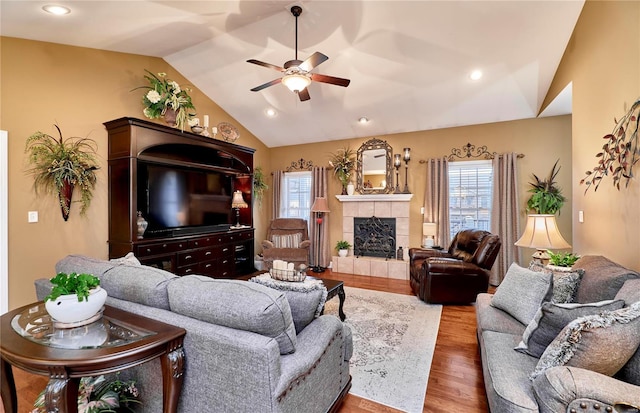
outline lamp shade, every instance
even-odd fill
[[[319,212],[326,213],[330,212],[328,205],[327,199],[324,197],[316,197],[311,209],[311,212]]]
[[[238,190],[233,193],[232,204],[232,208],[247,208],[248,204],[245,202],[241,191]]]
[[[555,215],[530,214],[527,218],[526,226],[523,234],[519,240],[515,242],[515,246],[533,248],[538,250],[571,248],[571,246],[561,235],[556,222]]]
[[[423,236],[427,237],[428,236],[434,236],[435,238],[437,228],[437,224],[435,223],[423,223],[423,229],[422,227],[423,232]]]

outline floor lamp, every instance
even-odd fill
[[[316,218],[317,228],[315,236],[316,241],[315,252],[315,266],[312,267],[312,271],[318,273],[324,272],[325,268],[320,265],[320,261],[322,244],[322,229],[323,217],[324,213],[329,213],[330,211],[328,207],[327,199],[324,197],[316,197],[311,209],[311,212],[315,214]]]

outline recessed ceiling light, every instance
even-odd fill
[[[369,120],[367,117],[363,116],[359,118],[358,121],[361,124],[366,124],[370,121]]]
[[[56,15],[65,15],[70,13],[72,11],[68,8],[63,6],[57,5],[46,5],[41,8],[45,11],[45,12]]]
[[[469,74],[469,78],[472,80],[479,80],[483,75],[482,71],[480,70],[474,70]]]
[[[277,114],[276,110],[272,108],[269,108],[265,110],[265,114],[269,117],[275,117]]]

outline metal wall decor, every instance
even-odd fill
[[[363,143],[357,151],[356,162],[356,191],[365,194],[382,194],[389,193],[393,188],[392,147],[385,141],[377,138],[373,138]],[[370,182],[373,178],[376,182]]]
[[[313,169],[313,161],[306,161],[302,158],[298,160],[291,162],[291,165],[284,170],[287,172],[297,171],[301,171],[308,170],[309,171]]]
[[[487,152],[487,146],[485,145],[478,147],[469,143],[468,143],[459,149],[457,148],[453,148],[450,155],[449,155],[447,160],[452,161],[456,158],[464,159],[465,158],[471,158],[492,159],[498,154],[495,152]]]

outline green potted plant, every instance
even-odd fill
[[[69,274],[63,273],[59,273],[50,280],[53,285],[51,292],[44,299],[46,309],[50,316],[55,320],[62,323],[76,323],[81,321],[90,319],[100,311],[106,300],[107,292],[99,286],[100,282],[99,278],[93,275],[84,273],[78,274],[74,272]]]
[[[25,152],[32,167],[26,172],[34,176],[34,188],[36,192],[52,193],[57,195],[64,220],[68,221],[73,191],[76,186],[79,190],[81,195],[80,205],[81,204],[80,214],[85,215],[93,196],[92,192],[97,181],[96,170],[98,169],[96,155],[96,143],[92,139],[73,137],[64,140],[59,125],[54,125],[58,133],[59,139],[39,131],[29,137],[26,142]]]
[[[254,179],[253,184],[254,194],[256,199],[260,205],[262,205],[262,201],[265,189],[266,191],[269,187],[266,183],[264,173],[261,166],[257,166],[259,167],[254,168]]]
[[[167,123],[183,131],[188,124],[189,118],[195,115],[195,107],[189,94],[192,90],[185,87],[181,87],[178,83],[166,77],[166,73],[158,73],[157,75],[145,69],[148,74],[143,76],[149,82],[149,86],[141,86],[132,90],[143,88],[150,90],[143,96],[142,100],[145,107],[143,111],[144,115],[150,119],[155,119],[164,117]],[[189,112],[194,109],[194,113]]]
[[[347,185],[349,184],[352,173],[355,168],[355,151],[348,146],[343,148],[332,154],[329,163],[332,168],[333,168],[334,174],[340,182],[342,186],[342,195],[347,195]]]
[[[564,252],[554,253],[549,250],[546,251],[549,256],[549,264],[559,267],[572,267],[574,264],[580,257],[579,255],[569,252],[570,253]]]
[[[530,182],[531,187],[529,190],[532,194],[527,203],[527,209],[536,213],[534,214],[546,214],[555,215],[561,208],[566,200],[562,193],[555,180],[560,168],[556,166],[558,165],[558,159],[553,166],[547,178],[542,180],[532,173],[535,182]]]
[[[338,255],[341,257],[346,257],[348,253],[348,249],[351,248],[351,244],[348,241],[343,240],[337,241],[335,249],[338,251]]]

